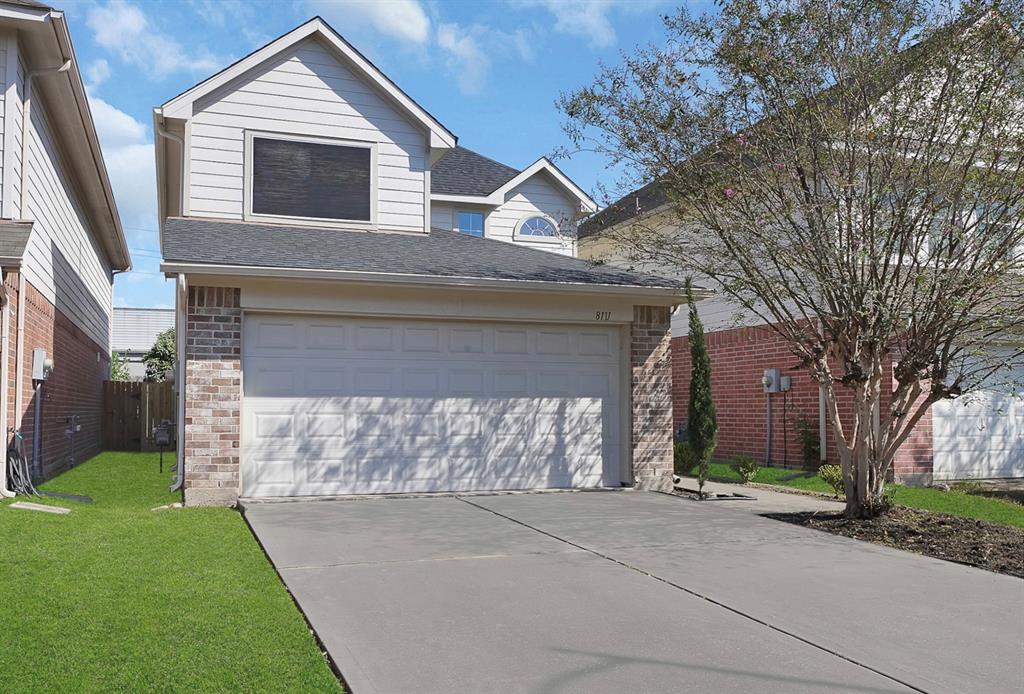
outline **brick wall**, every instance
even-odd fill
[[[634,308],[634,317],[631,329],[632,436],[634,486],[643,489],[670,489],[673,460],[672,441],[672,356],[670,348],[670,309],[666,307],[639,306]]]
[[[801,445],[796,423],[802,418],[817,433],[819,420],[819,388],[779,336],[765,325],[710,332],[705,336],[712,365],[712,396],[716,407],[719,427],[715,458],[726,462],[738,455],[750,455],[764,464],[766,460],[768,419],[766,398],[771,397],[772,413],[771,463],[780,466],[798,467],[802,465]],[[926,415],[894,463],[894,473],[898,476],[931,471],[931,419]],[[674,426],[685,425],[687,419],[690,360],[688,338],[681,336],[672,339]],[[782,375],[792,377],[792,388],[787,394],[764,395],[761,379],[765,368],[779,368]],[[830,424],[826,428],[825,449],[828,462],[838,464],[838,454]],[[839,408],[842,421],[848,421],[852,415],[852,397],[842,397],[841,390]],[[883,395],[882,406],[887,407],[888,399]]]
[[[31,458],[33,442],[35,397],[32,379],[32,350],[38,347],[45,348],[48,356],[54,360],[54,370],[42,386],[40,447],[41,469],[44,478],[50,478],[69,468],[73,460],[77,464],[100,452],[102,440],[103,381],[109,377],[109,354],[82,331],[30,283],[26,281],[24,336],[22,428],[25,456]],[[5,346],[8,363],[8,426],[17,427],[16,385],[17,381],[16,354],[18,319],[18,273],[11,272],[5,279],[10,309],[8,342]],[[75,434],[73,451],[70,438],[65,434],[71,415],[77,415],[81,430]]]
[[[186,373],[185,378],[185,502],[189,505],[233,505],[239,496],[241,375],[241,325],[240,292],[238,288],[190,287],[188,293],[187,333],[185,340]]]

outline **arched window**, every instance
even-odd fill
[[[557,239],[557,228],[554,222],[549,218],[537,215],[525,218],[520,222],[516,230],[516,235],[521,237]]]

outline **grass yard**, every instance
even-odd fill
[[[908,487],[901,485],[888,485],[894,503],[911,508],[944,513],[961,517],[1024,528],[1024,505],[1006,499],[989,497],[979,492],[958,490],[942,491],[938,489]],[[757,483],[790,487],[832,495],[832,488],[816,476],[805,476],[798,470],[769,467],[761,467],[753,481]],[[710,466],[709,478],[715,481],[737,483],[741,480],[737,473],[727,464],[715,463]]]
[[[341,689],[297,609],[239,513],[229,509],[174,509],[152,512],[152,507],[181,500],[167,491],[172,474],[158,475],[157,454],[104,453],[46,484],[44,489],[92,496],[93,505],[42,497],[33,501],[72,508],[72,514],[61,516],[7,508],[9,500],[0,505],[0,546],[4,555],[0,592],[4,613],[0,630],[0,680],[5,691],[270,691],[337,692]]]

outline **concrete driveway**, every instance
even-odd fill
[[[1024,581],[805,529],[752,515],[731,502],[701,503],[660,494],[623,491],[250,504],[245,516],[355,694],[529,692],[894,692],[905,691],[1020,692],[1024,678]]]

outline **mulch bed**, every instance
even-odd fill
[[[807,512],[765,515],[771,518],[835,534],[876,543],[933,557],[969,565],[999,573],[1024,578],[1024,529],[902,507],[894,507],[885,515],[869,520],[847,519],[840,513]]]

